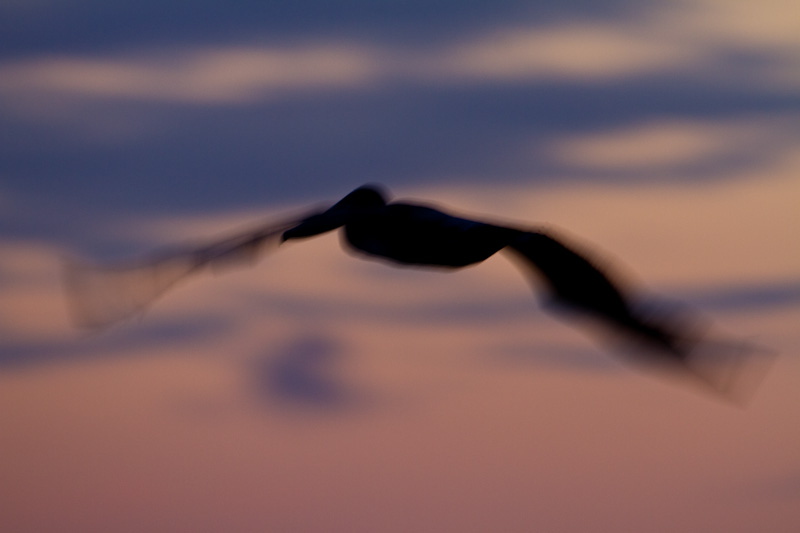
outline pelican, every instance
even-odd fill
[[[454,270],[481,262],[499,252],[507,253],[523,271],[545,289],[550,301],[605,325],[641,346],[644,357],[687,368],[719,392],[729,389],[729,372],[699,370],[694,356],[701,341],[694,329],[674,317],[643,312],[627,284],[600,269],[588,252],[580,251],[544,229],[518,227],[462,218],[428,205],[390,201],[385,191],[377,185],[366,185],[356,189],[330,207],[277,223],[271,223],[202,246],[161,251],[134,263],[104,267],[70,264],[65,270],[65,284],[76,324],[87,328],[102,328],[143,312],[159,296],[181,279],[207,268],[253,260],[284,242],[305,239],[342,228],[344,247],[356,255],[406,266],[433,267]],[[733,351],[740,355],[750,349],[737,344]]]

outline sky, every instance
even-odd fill
[[[0,521],[6,531],[432,531],[796,531],[800,525],[800,246],[800,21],[790,0],[382,1],[292,2],[0,0],[0,443]],[[160,299],[145,316],[96,333],[72,327],[59,277],[64,258],[83,257],[99,262],[133,258],[164,245],[195,242],[334,202],[363,183],[382,183],[398,198],[429,202],[466,216],[546,227],[599,253],[647,295],[679,303],[703,318],[720,337],[757,343],[777,355],[747,407],[735,406],[677,378],[630,366],[580,328],[547,313],[519,271],[502,256],[454,273],[396,268],[344,254],[335,234],[284,245],[255,266],[188,280]]]

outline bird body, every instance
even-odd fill
[[[383,258],[402,265],[460,268],[484,261],[497,252],[505,250],[523,261],[523,269],[541,278],[555,300],[563,305],[602,317],[621,326],[629,327],[637,323],[618,283],[614,283],[589,260],[552,237],[538,230],[526,230],[471,220],[451,215],[438,209],[424,205],[397,202],[388,204],[381,193],[370,185],[355,190],[328,210],[285,232],[282,240],[309,237],[343,227],[346,245],[362,256]]]
[[[379,256],[400,264],[441,267],[458,268],[481,262],[508,245],[519,235],[519,231],[457,217],[429,207],[402,203],[388,204],[382,210],[356,219],[344,226],[345,242],[356,251],[366,255]]]

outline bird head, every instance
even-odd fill
[[[367,185],[358,188],[350,193],[341,200],[325,211],[308,217],[299,224],[283,233],[281,241],[285,241],[290,239],[310,237],[334,230],[346,224],[354,218],[376,209],[380,209],[387,204],[384,196],[377,186]]]

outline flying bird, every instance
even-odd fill
[[[432,267],[454,270],[481,262],[499,252],[505,253],[549,295],[549,300],[605,326],[623,338],[635,341],[640,360],[663,363],[684,370],[719,392],[727,393],[735,384],[738,365],[753,349],[741,343],[709,343],[704,341],[693,326],[674,316],[643,311],[635,295],[618,277],[614,278],[584,251],[577,249],[545,230],[479,221],[458,217],[428,205],[391,201],[379,186],[367,185],[358,188],[330,207],[277,223],[271,223],[201,246],[163,250],[132,263],[99,267],[73,263],[65,267],[65,285],[76,325],[90,328],[102,328],[144,312],[153,301],[180,280],[202,270],[253,261],[286,241],[301,240],[339,229],[343,230],[343,244],[350,251],[367,258],[379,258],[398,265]],[[714,353],[711,365],[699,355],[701,345],[703,354]]]

